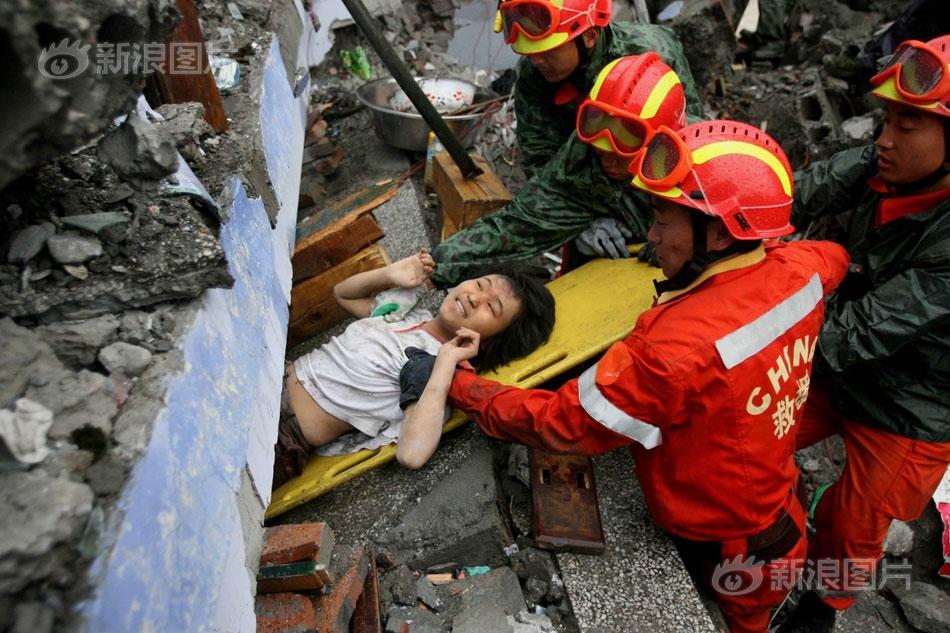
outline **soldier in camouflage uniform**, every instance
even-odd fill
[[[501,11],[507,40],[518,53],[526,57],[519,62],[515,101],[518,124],[517,131],[528,181],[508,206],[450,237],[432,253],[438,263],[433,282],[442,287],[456,283],[467,268],[498,260],[523,260],[563,244],[589,229],[595,220],[611,218],[613,233],[643,241],[650,221],[649,199],[628,186],[629,175],[618,176],[616,167],[606,170],[595,149],[579,140],[573,132],[579,104],[585,99],[602,69],[617,58],[654,51],[677,73],[685,96],[687,113],[693,118],[702,117],[702,107],[681,46],[669,29],[660,26],[618,23],[609,24],[610,0],[564,0],[559,12],[573,11],[578,17],[563,23],[554,18],[549,21],[551,32],[535,40],[527,37],[521,24],[544,25],[538,13],[530,13],[547,0],[507,0],[522,11],[513,17]]]

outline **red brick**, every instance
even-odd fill
[[[378,579],[375,556],[371,550],[369,557],[369,566],[362,592],[357,601],[352,619],[351,628],[351,633],[381,633],[382,629],[380,607]]]
[[[294,593],[276,593],[256,597],[255,610],[257,618],[257,633],[310,633],[316,631],[317,626],[315,610],[310,599]]]
[[[369,567],[369,558],[364,546],[356,546],[349,555],[344,558],[341,551],[335,558],[335,564],[343,570],[335,575],[338,579],[330,588],[317,598],[314,603],[317,615],[317,632],[322,633],[335,633],[349,630],[349,623],[358,600],[363,590]]]
[[[283,525],[266,528],[264,536],[264,543],[260,559],[260,565],[282,564],[305,560],[314,560],[324,565],[328,564],[334,541],[334,536],[332,531],[326,523],[307,523]]]

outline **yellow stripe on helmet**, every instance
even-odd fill
[[[559,46],[568,40],[569,34],[562,32],[553,34],[541,40],[531,40],[519,32],[515,42],[511,45],[515,53],[523,55],[529,55],[542,53],[555,48]]]
[[[880,98],[900,103],[911,107],[923,109],[935,109],[940,105],[938,101],[928,104],[921,104],[908,101],[899,94],[896,87],[896,76],[891,76],[872,90],[872,94]]]
[[[616,65],[624,58],[618,58],[608,64],[599,72],[595,82],[589,94],[590,98],[596,100],[603,83],[615,65]]]
[[[792,192],[792,184],[790,176],[776,155],[770,151],[762,147],[742,141],[719,141],[702,146],[691,153],[692,159],[695,165],[703,164],[715,158],[732,154],[743,154],[757,159],[768,165],[776,175],[782,185],[784,193],[791,198]]]
[[[670,92],[675,86],[680,84],[680,80],[674,71],[670,69],[658,82],[651,92],[641,111],[640,116],[645,119],[651,119],[656,115],[663,102]]]
[[[684,195],[682,191],[678,186],[667,190],[662,190],[654,189],[640,179],[636,174],[630,184],[653,195],[674,199],[681,197]]]

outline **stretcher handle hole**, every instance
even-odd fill
[[[588,479],[586,473],[582,472],[577,472],[576,475],[577,485],[579,489],[588,489],[589,487]]]
[[[551,485],[551,473],[550,469],[542,468],[541,473],[542,483],[547,485]]]
[[[522,370],[515,378],[515,383],[521,383],[562,361],[569,356],[567,352],[563,351],[542,357]]]

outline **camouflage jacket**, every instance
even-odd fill
[[[517,120],[517,136],[522,153],[523,168],[529,178],[536,174],[557,152],[575,129],[576,114],[579,103],[571,102],[561,106],[555,105],[555,95],[562,84],[550,84],[532,65],[529,58],[523,57],[518,64],[518,77],[515,88],[515,105]],[[702,105],[687,61],[680,43],[670,29],[659,25],[622,23],[605,26],[591,52],[588,64],[572,78],[580,95],[586,97],[603,67],[620,57],[654,51],[678,74],[685,92],[688,115],[698,119],[703,117]]]

